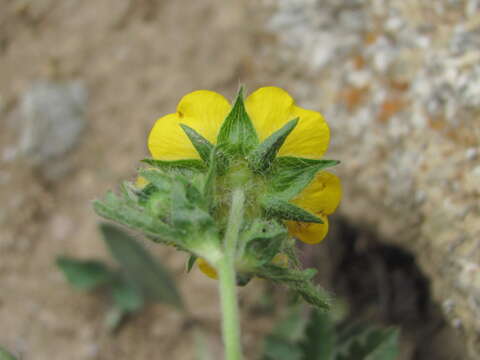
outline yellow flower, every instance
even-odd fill
[[[284,90],[277,87],[263,87],[250,94],[245,101],[246,110],[252,121],[260,141],[264,140],[274,132],[280,129],[289,121],[298,117],[299,121],[278,152],[278,156],[289,156],[320,159],[327,149],[329,141],[329,128],[323,117],[319,112],[303,109],[296,105],[292,97]],[[220,94],[205,90],[199,90],[186,95],[179,102],[176,113],[170,114],[160,118],[156,122],[148,138],[148,146],[153,158],[161,160],[199,159],[199,155],[179,124],[184,124],[192,128],[212,143],[216,145],[217,135],[222,124],[231,109],[231,104]],[[324,220],[323,224],[288,222],[288,228],[292,235],[307,243],[316,243],[321,241],[325,236],[328,230],[328,221],[326,216],[332,213],[338,205],[341,195],[340,180],[333,174],[321,172],[304,191],[295,198],[292,202],[315,214]]]
[[[205,274],[207,276],[213,279],[218,279],[218,274],[215,268],[209,264],[206,260],[202,258],[198,258],[197,261],[197,265],[201,272]]]
[[[136,178],[135,185],[138,189],[142,189],[147,185],[150,183],[144,178],[145,177],[139,176]]]
[[[279,253],[275,255],[271,262],[273,264],[282,267],[288,267],[289,261],[289,259],[287,255],[283,253]]]
[[[304,223],[289,221],[287,225],[290,233],[304,242],[310,244],[314,244],[319,242],[324,239],[328,231],[329,225],[327,216],[333,213],[337,208],[341,198],[341,184],[339,178],[334,174],[327,172],[319,172],[315,178],[292,202],[301,207],[313,213],[322,219],[323,224],[313,223]]]

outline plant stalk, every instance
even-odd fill
[[[219,285],[222,314],[222,328],[225,351],[225,360],[242,360],[240,336],[240,324],[236,283],[235,262],[239,233],[243,220],[245,197],[243,190],[239,188],[235,188],[232,194],[232,201],[224,242],[224,255],[218,263]]]

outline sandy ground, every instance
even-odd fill
[[[190,91],[203,88],[219,91],[232,98],[241,80],[253,88],[257,83],[253,80],[255,47],[258,43],[254,31],[254,19],[233,1],[193,1],[106,0],[91,2],[38,0],[34,1],[0,0],[0,173],[0,285],[0,343],[25,359],[47,360],[114,359],[192,359],[193,329],[185,325],[185,317],[164,305],[151,306],[142,316],[138,316],[113,339],[103,329],[103,315],[108,305],[96,297],[77,293],[67,286],[54,265],[55,255],[64,254],[80,257],[108,258],[96,228],[98,219],[92,211],[91,200],[113,187],[122,179],[132,177],[139,160],[146,155],[146,136],[156,117],[174,111],[178,98]],[[77,148],[64,158],[72,171],[52,181],[45,181],[26,159],[14,156],[21,132],[18,108],[19,97],[37,80],[82,81],[88,89],[87,127]],[[215,283],[195,271],[187,276],[184,272],[184,256],[169,250],[150,246],[178,276],[178,283],[193,315],[211,324],[207,334],[213,348],[219,353],[218,302]],[[251,320],[246,314],[244,340],[250,355],[258,345],[259,334],[265,332],[269,325],[268,317]],[[262,285],[254,284],[241,294],[245,298],[255,296]]]

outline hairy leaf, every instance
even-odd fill
[[[306,324],[306,319],[300,306],[295,306],[290,310],[286,316],[279,321],[274,327],[272,331],[265,339],[263,360],[282,360],[303,359],[303,352],[299,342],[303,338]]]
[[[303,271],[286,268],[270,264],[263,266],[257,270],[256,274],[260,277],[284,284],[298,294],[308,303],[314,306],[320,310],[328,310],[330,307],[330,298],[326,291],[317,286],[312,283],[312,279],[316,272],[314,269],[308,269]]]
[[[183,302],[177,289],[174,281],[168,271],[158,262],[133,238],[128,234],[113,225],[107,224],[102,224],[100,228],[107,246],[114,257],[122,267],[128,277],[133,283],[138,285],[149,299],[154,301],[168,303],[179,308],[183,308]]]
[[[97,213],[104,218],[118,222],[126,226],[140,231],[153,240],[159,242],[173,243],[180,247],[184,246],[182,239],[183,234],[178,230],[173,229],[159,219],[148,213],[142,209],[133,205],[118,197],[110,191],[105,197],[103,201],[94,201],[94,208]]]
[[[327,312],[322,312],[314,310],[311,314],[302,345],[304,356],[303,360],[334,360],[336,340],[335,331],[335,327],[331,317],[331,314]]]
[[[112,296],[115,306],[127,312],[134,312],[140,309],[144,306],[145,301],[143,293],[141,288],[134,283],[128,278],[124,277],[118,277],[114,283],[113,281],[111,292]]]
[[[345,349],[337,356],[337,360],[394,360],[399,356],[398,339],[398,330],[394,329],[371,329],[366,331],[362,334],[352,339],[348,343],[348,347]]]

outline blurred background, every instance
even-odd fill
[[[115,0],[85,1],[63,0],[0,0],[0,344],[27,359],[193,359],[194,333],[183,315],[164,305],[151,306],[113,337],[103,330],[104,301],[69,289],[53,261],[60,253],[82,258],[109,259],[100,237],[91,202],[124,179],[131,179],[141,159],[147,155],[146,138],[156,118],[173,111],[182,95],[196,89],[211,89],[232,98],[242,82],[249,92],[264,84],[283,87],[304,107],[322,111],[332,130],[332,145],[327,157],[343,161],[337,170],[344,184],[344,199],[327,240],[319,246],[301,248],[305,263],[320,270],[318,281],[350,304],[351,316],[402,327],[402,359],[480,359],[480,152],[480,0],[394,0],[387,2],[372,0],[269,0],[259,1]],[[174,274],[191,314],[210,325],[207,338],[213,349],[221,350],[216,283],[195,270],[185,275],[185,256],[168,249],[147,245]],[[266,286],[260,281],[254,281],[241,291],[243,331],[248,359],[254,359],[259,350],[261,337],[273,326],[276,311],[258,311]],[[286,294],[277,289],[280,301]]]

